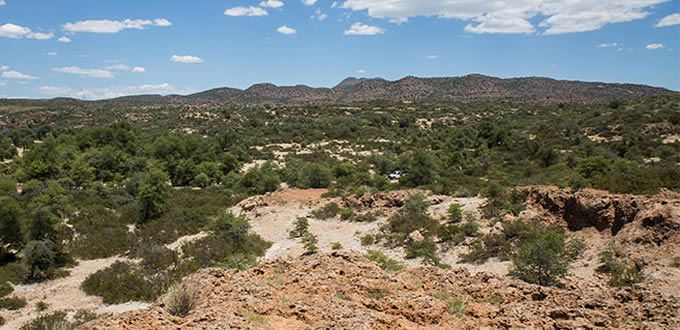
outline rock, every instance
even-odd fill
[[[425,239],[423,235],[419,232],[421,231],[416,230],[416,231],[411,232],[408,237],[413,241],[416,242],[421,242]]]

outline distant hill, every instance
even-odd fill
[[[278,86],[267,83],[254,85],[244,90],[232,88],[217,88],[186,96],[176,95],[163,96],[157,95],[148,95],[128,96],[106,101],[141,103],[184,102],[208,102],[242,104],[293,104],[316,103],[345,103],[386,100],[391,101],[417,101],[421,100],[444,101],[456,101],[503,100],[523,102],[556,103],[605,103],[616,100],[624,100],[679,93],[667,89],[642,85],[558,80],[544,77],[530,77],[505,79],[475,74],[459,77],[421,78],[410,76],[394,81],[377,78],[346,78],[333,88],[313,88],[305,85],[289,86]]]
[[[396,81],[389,81],[378,78],[370,79],[349,77],[332,88],[313,88],[303,85],[282,87],[271,84],[258,84],[244,90],[220,88],[186,96],[189,100],[242,103],[282,103],[287,104],[312,102],[339,103],[382,100],[399,101],[433,100],[450,101],[472,101],[490,99],[501,99],[519,101],[556,103],[561,102],[574,103],[609,102],[615,100],[624,100],[651,96],[672,94],[676,92],[661,88],[631,84],[617,84],[560,80],[538,77],[504,79],[474,74],[461,77],[431,78],[419,78],[410,76]]]

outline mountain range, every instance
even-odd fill
[[[202,102],[209,102],[239,104],[310,104],[348,103],[374,101],[456,101],[503,100],[523,102],[558,103],[602,103],[654,96],[676,94],[677,92],[662,88],[633,84],[620,84],[559,80],[542,77],[511,78],[507,79],[475,74],[458,77],[422,78],[410,76],[394,81],[377,78],[346,78],[333,88],[315,88],[303,85],[289,86],[278,86],[268,83],[256,84],[244,90],[233,88],[217,88],[190,95],[141,95],[121,97],[107,101],[130,102],[185,102],[189,103]]]

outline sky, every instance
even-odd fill
[[[0,0],[0,98],[38,98],[71,97],[86,99],[99,99],[135,94],[186,94],[218,87],[246,88],[255,83],[270,82],[279,85],[303,84],[315,87],[332,87],[347,77],[380,77],[393,81],[409,75],[421,77],[460,76],[473,73],[502,77],[545,76],[559,79],[638,83],[680,90],[680,0],[515,0],[511,1],[449,0],[200,0],[123,0],[109,1],[87,0]]]

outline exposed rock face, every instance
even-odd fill
[[[567,282],[565,288],[547,288],[506,279],[483,273],[472,275],[464,269],[443,270],[430,267],[408,269],[396,274],[386,274],[373,263],[356,254],[344,252],[336,252],[329,255],[317,255],[291,262],[277,261],[243,272],[213,269],[203,270],[185,279],[185,284],[196,290],[194,309],[183,319],[167,313],[160,302],[148,310],[128,313],[95,321],[85,325],[82,329],[225,329],[229,328],[320,329],[466,329],[489,328],[636,328],[641,324],[653,328],[676,328],[680,326],[679,315],[680,299],[646,288],[613,289],[601,283],[577,283]]]
[[[584,189],[574,192],[570,190],[553,187],[538,186],[525,188],[528,193],[527,206],[542,219],[567,228],[573,231],[592,226],[602,233],[609,233],[613,238],[613,242],[620,244],[630,258],[642,261],[647,265],[675,257],[680,257],[680,199],[676,194],[665,192],[653,197],[611,193],[590,189]]]

